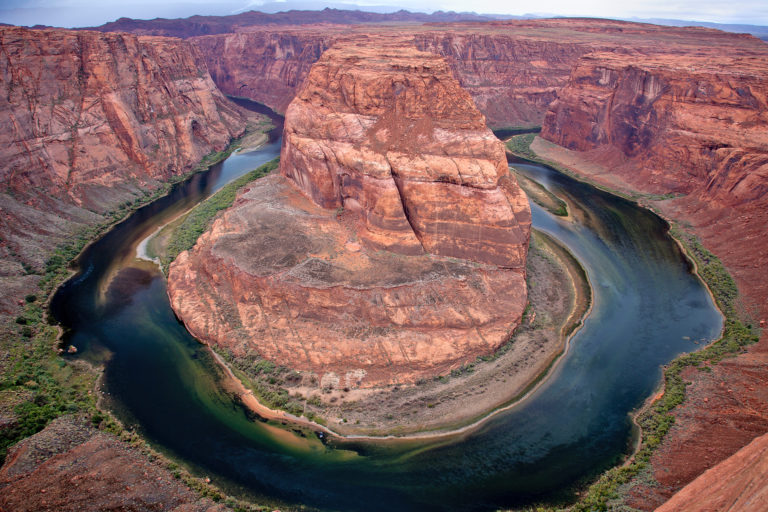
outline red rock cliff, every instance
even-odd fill
[[[725,51],[708,44],[686,53],[670,48],[653,56],[594,53],[582,58],[547,114],[542,137],[573,150],[571,154],[541,145],[542,149],[582,170],[595,180],[613,187],[676,197],[652,202],[663,215],[687,225],[722,261],[735,278],[753,323],[768,320],[768,230],[768,87],[768,45],[748,36],[736,36],[741,43]],[[686,402],[674,410],[675,426],[652,458],[652,474],[659,485],[637,484],[630,494],[629,505],[651,511],[680,488],[739,449],[756,436],[768,432],[768,400],[765,369],[768,362],[768,335],[764,329],[760,342],[738,356],[720,362],[708,373],[691,369],[682,376],[689,383]],[[742,481],[754,480],[749,474],[737,477]]]
[[[222,149],[245,128],[244,114],[217,90],[195,48],[185,41],[163,38],[64,30],[32,30],[5,26],[0,29],[0,157],[0,179],[2,183],[0,229],[4,266],[2,275],[14,280],[22,273],[21,262],[39,270],[52,249],[79,226],[98,223],[105,212],[172,177],[187,172],[209,152]],[[20,278],[9,288],[28,287],[31,276]]]
[[[487,128],[468,93],[461,89],[443,58],[402,46],[402,41],[391,44],[364,41],[358,45],[350,43],[329,49],[312,68],[305,86],[287,109],[280,171],[323,208],[343,208],[357,212],[361,219],[360,236],[370,244],[404,254],[432,253],[513,268],[524,268],[530,222],[527,199],[510,177],[502,145]]]
[[[409,383],[450,370],[500,346],[519,322],[526,303],[525,262],[530,226],[528,202],[508,171],[503,148],[441,58],[398,43],[379,41],[375,43],[350,43],[329,49],[311,70],[306,84],[287,112],[280,174],[259,180],[239,196],[234,206],[218,219],[192,250],[181,254],[170,268],[168,289],[173,308],[192,333],[206,342],[220,344],[240,356],[254,354],[304,372],[305,378],[325,387],[367,387],[393,383]]]
[[[568,86],[562,89],[547,115],[541,137],[571,149],[581,151],[583,157],[610,167],[613,175],[637,190],[657,194],[677,194],[683,197],[661,203],[660,207],[672,217],[691,222],[711,249],[724,259],[749,299],[760,308],[760,315],[768,315],[768,285],[758,271],[768,265],[768,236],[763,228],[768,201],[768,47],[759,42],[731,54],[718,54],[710,49],[702,49],[698,55],[619,56],[613,54],[597,53],[584,57],[574,69]]]
[[[228,94],[246,96],[283,112],[300,87],[311,65],[333,42],[350,34],[407,34],[417,48],[444,56],[462,86],[468,91],[491,126],[541,125],[549,104],[555,99],[557,90],[566,84],[572,68],[581,56],[596,51],[657,53],[672,50],[681,53],[696,52],[701,46],[717,46],[727,51],[743,45],[744,36],[709,29],[666,27],[609,20],[553,19],[474,23],[449,23],[399,26],[370,24],[353,26],[327,25],[320,26],[238,27],[236,33],[190,38],[204,56],[216,83]]]

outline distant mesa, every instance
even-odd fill
[[[191,251],[182,254],[171,267],[168,283],[172,306],[193,334],[206,342],[221,345],[238,354],[252,353],[303,372],[306,382],[325,387],[364,387],[409,382],[446,372],[502,345],[519,323],[526,301],[525,267],[531,220],[527,199],[508,170],[503,146],[491,133],[468,93],[461,88],[442,57],[417,50],[396,37],[362,37],[336,43],[314,64],[300,93],[287,109],[280,173],[260,180],[239,196],[234,207],[224,213]]]

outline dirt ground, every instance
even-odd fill
[[[120,441],[112,435],[95,429],[83,417],[65,416],[55,420],[44,430],[22,441],[12,448],[0,472],[0,511],[88,511],[117,510],[126,511],[157,510],[195,512],[218,512],[227,508],[200,496],[174,477],[160,462],[151,460],[138,449]]]

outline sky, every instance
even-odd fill
[[[625,19],[640,18],[662,18],[739,24],[768,25],[768,0],[549,0],[523,1],[507,0],[361,0],[354,1],[340,0],[327,1],[289,0],[86,0],[0,0],[0,22],[23,25],[41,24],[64,27],[94,26],[123,17],[146,19],[158,17],[186,17],[194,14],[211,15],[227,15],[253,9],[272,12],[294,8],[322,8],[326,6],[384,12],[402,8],[413,11],[430,12],[437,10],[520,15],[528,14],[600,17]]]

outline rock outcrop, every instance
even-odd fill
[[[723,54],[705,47],[692,55],[621,56],[597,52],[584,57],[574,69],[568,86],[562,89],[547,115],[541,137],[578,152],[581,159],[597,163],[611,171],[599,177],[617,187],[624,186],[650,194],[680,196],[659,203],[658,207],[670,217],[690,223],[709,248],[719,256],[733,273],[744,294],[757,308],[751,313],[762,318],[768,317],[768,283],[760,272],[768,263],[768,238],[764,229],[768,216],[768,77],[768,47],[755,39],[753,45],[745,36],[745,46],[739,50]]]
[[[204,57],[212,78],[220,89],[231,96],[244,97],[260,102],[283,114],[309,72],[310,68],[330,46],[335,37],[336,31],[322,32],[317,30],[289,27],[280,29],[253,30],[217,36],[198,37],[190,39]]]
[[[719,465],[707,471],[676,494],[662,506],[655,512],[702,511],[761,512],[768,501],[768,435],[764,435],[756,439]]]
[[[65,416],[52,421],[46,428],[12,447],[0,470],[0,510],[20,512],[40,512],[124,510],[165,510],[171,512],[224,512],[227,508],[199,495],[173,476],[161,462],[153,461],[137,447],[92,427],[86,419]]]
[[[467,93],[460,88],[444,60],[394,40],[361,40],[333,46],[313,67],[301,92],[287,110],[280,175],[262,179],[239,196],[234,207],[221,216],[190,252],[181,254],[168,273],[171,305],[193,334],[206,342],[219,344],[240,355],[251,352],[306,373],[323,387],[365,387],[394,383],[407,383],[445,372],[501,345],[519,322],[526,303],[525,262],[530,226],[530,213],[526,199],[507,169],[503,147],[487,128]]]
[[[280,170],[320,207],[350,210],[360,217],[359,236],[371,246],[403,254],[429,253],[519,269],[524,268],[530,221],[527,199],[508,172],[503,147],[487,128],[468,93],[459,87],[444,59],[432,54],[403,49],[403,42],[364,41],[360,44],[346,43],[328,50],[312,68],[305,86],[287,110]]]
[[[29,271],[40,271],[52,249],[79,228],[103,221],[103,214],[172,178],[188,172],[208,153],[224,149],[232,138],[245,130],[246,118],[242,110],[227,100],[217,89],[206,70],[205,63],[192,45],[176,39],[68,30],[34,30],[4,26],[0,30],[0,156],[0,179],[2,183],[0,227],[3,280],[8,277],[10,289],[29,289]],[[4,313],[13,309],[11,293],[0,307]]]

